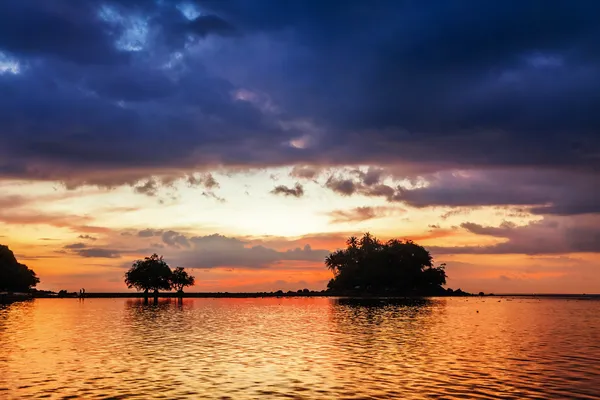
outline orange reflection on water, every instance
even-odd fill
[[[290,397],[312,399],[335,398],[422,398],[430,397],[507,398],[590,398],[600,395],[596,382],[600,380],[600,319],[597,301],[542,299],[503,299],[487,298],[451,298],[414,301],[305,298],[202,299],[164,300],[146,306],[141,300],[121,299],[46,299],[16,304],[0,309],[0,398],[17,399],[47,395],[54,397],[100,398],[111,396],[126,398],[228,398],[242,399]]]

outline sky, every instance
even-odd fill
[[[11,0],[0,2],[0,240],[41,277],[40,290],[126,291],[122,276],[133,261],[158,252],[172,266],[189,268],[198,281],[190,291],[256,291],[324,289],[331,275],[322,262],[329,252],[343,247],[347,237],[369,231],[380,239],[411,239],[431,250],[436,264],[447,263],[448,288],[499,293],[600,293],[600,31],[598,1],[557,2],[538,0],[385,1],[149,0]]]

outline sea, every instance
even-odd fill
[[[295,298],[205,298],[165,299],[145,304],[139,299],[112,298],[60,299],[37,299],[0,306],[0,399],[386,399],[600,399],[600,302],[597,298],[484,296],[480,297],[406,299],[301,297]]]

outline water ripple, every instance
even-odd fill
[[[186,299],[180,304],[173,300],[165,300],[156,305],[145,305],[137,300],[113,299],[45,299],[15,304],[0,309],[0,399],[72,398],[99,399],[283,399],[391,399],[540,399],[559,398],[600,399],[600,324],[599,301],[585,301],[511,299],[500,302],[476,298],[429,299],[411,302],[385,299],[268,298],[264,299]]]

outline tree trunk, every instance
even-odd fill
[[[145,289],[144,292],[144,304],[148,304],[148,289]]]
[[[154,293],[154,302],[157,303],[158,301],[159,293],[158,289],[155,289],[153,295]]]

